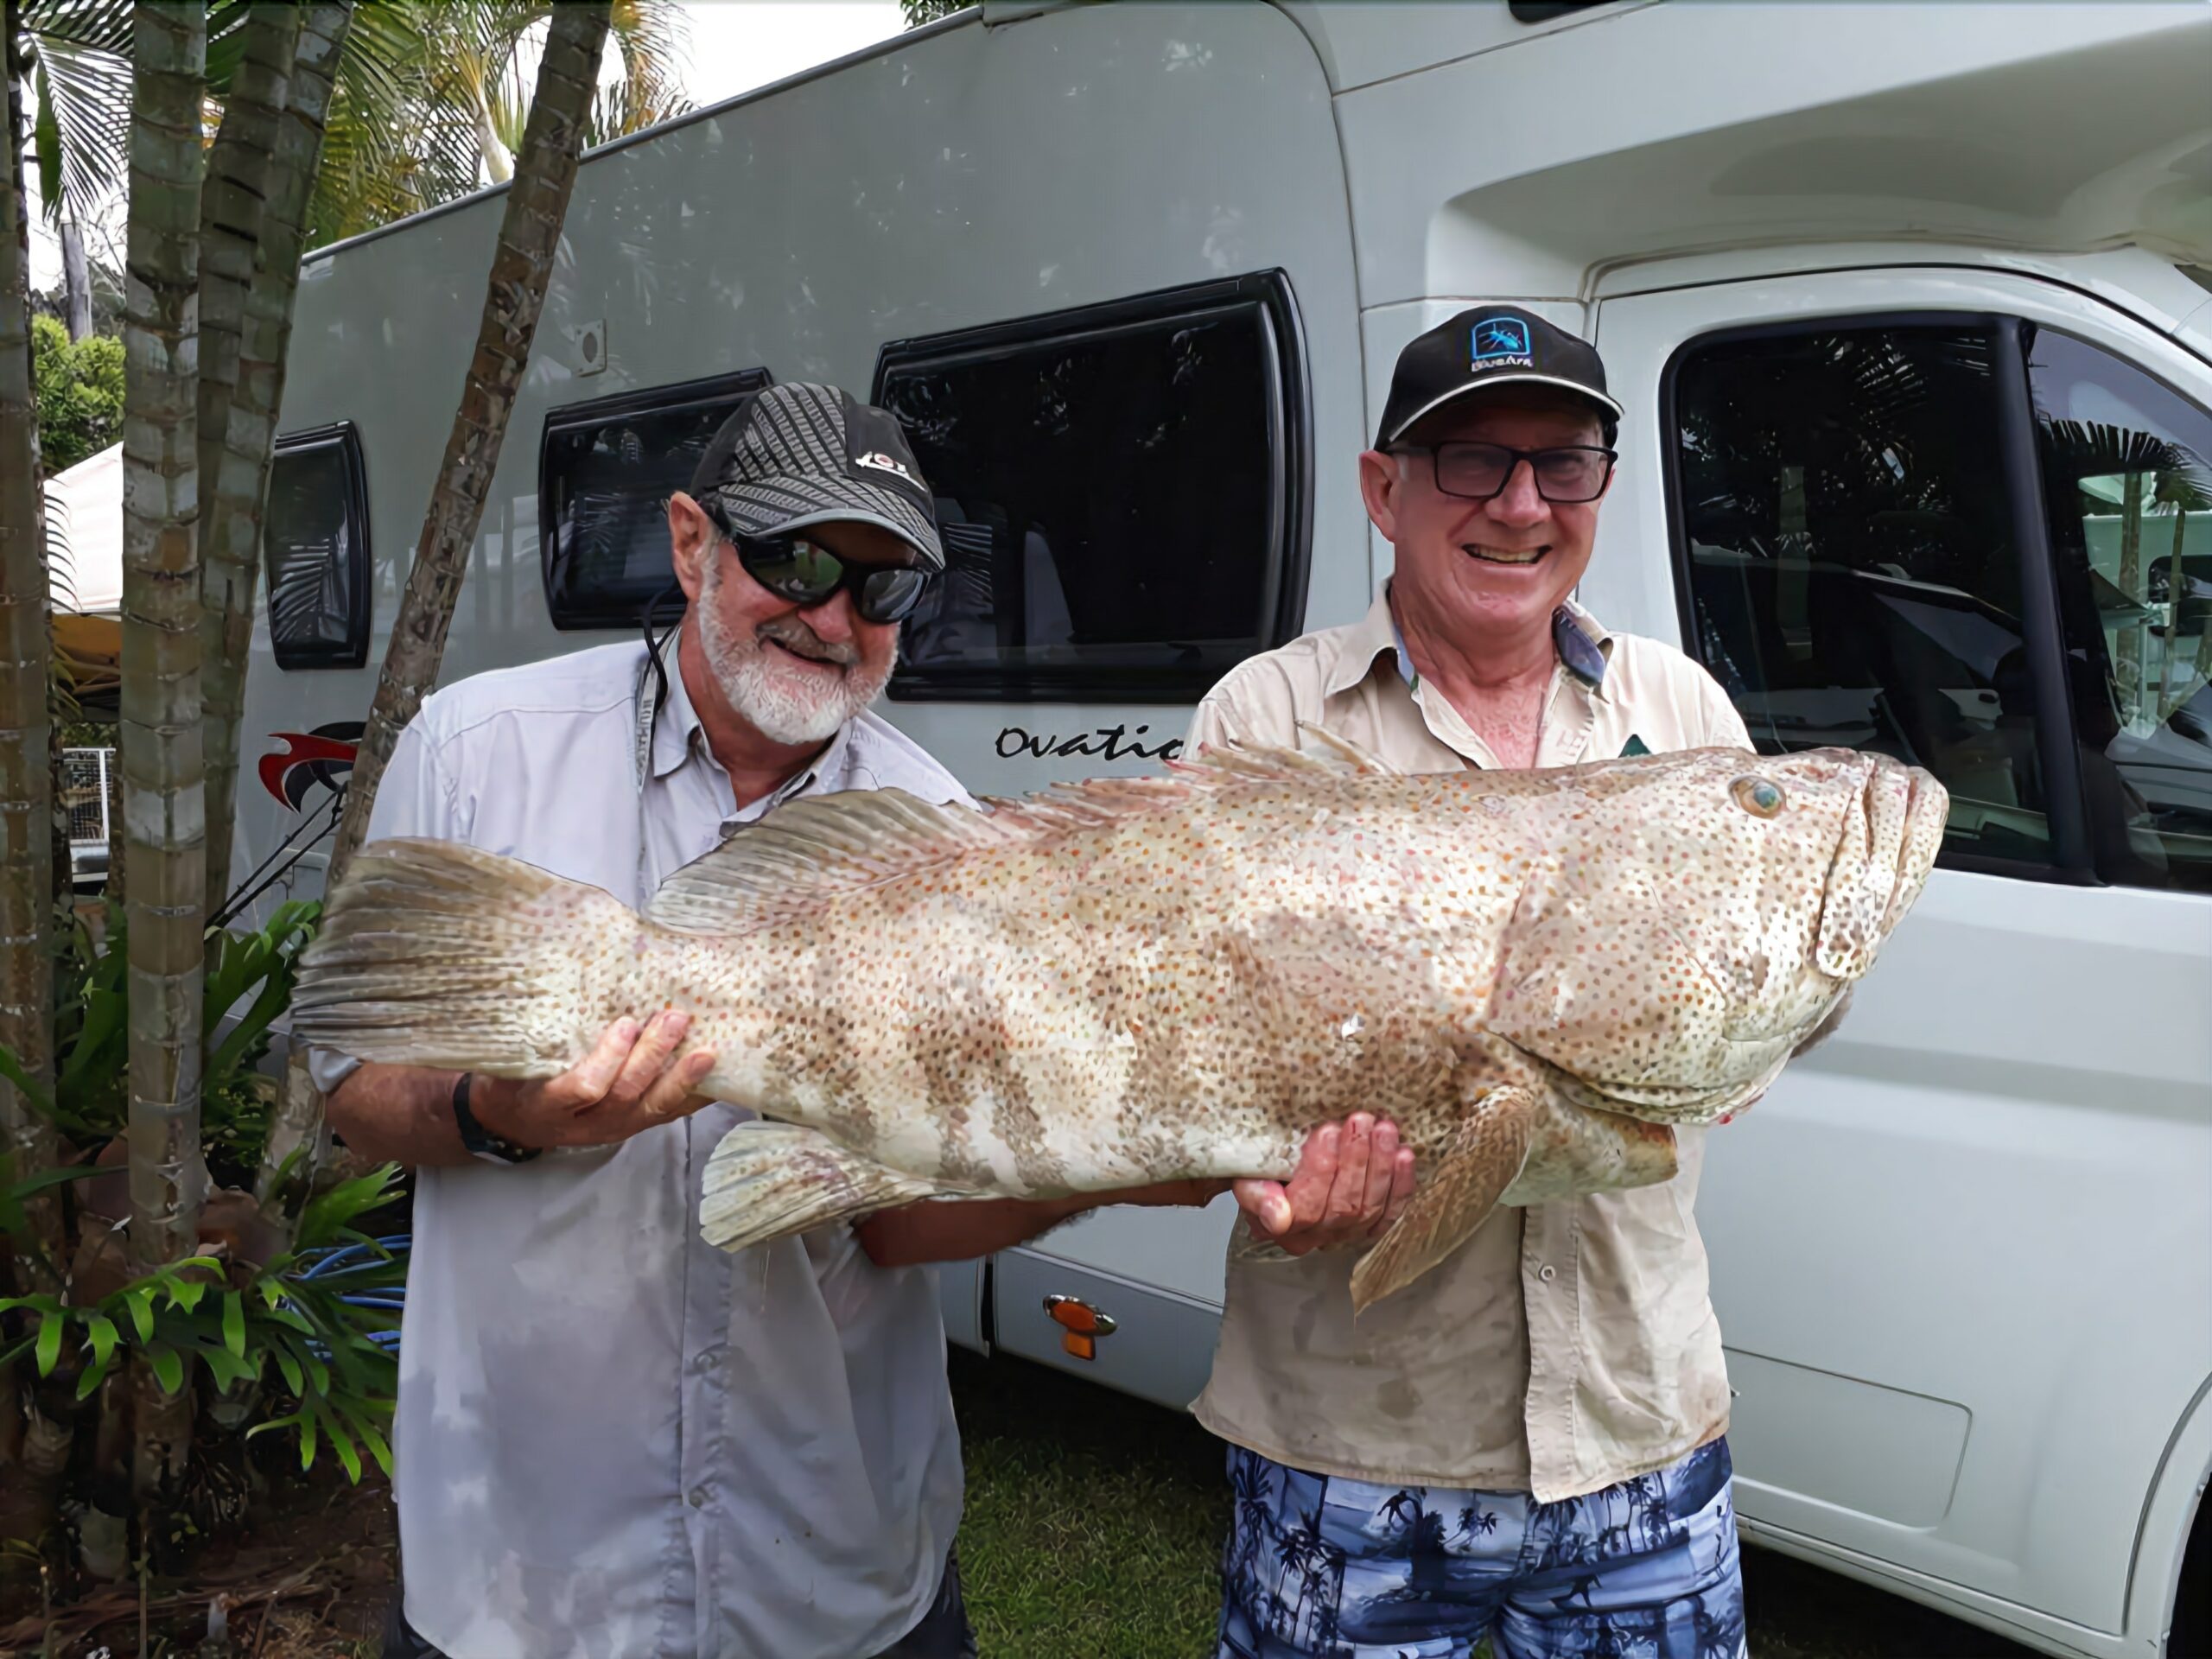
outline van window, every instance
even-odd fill
[[[273,654],[280,670],[358,668],[365,663],[371,622],[372,574],[365,462],[356,429],[349,422],[281,436],[274,448],[263,541],[268,597],[267,614]]]
[[[1169,702],[1193,700],[1240,660],[1294,636],[1302,620],[1310,508],[1306,382],[1291,293],[1279,272],[885,347],[873,397],[901,420],[936,498],[949,569],[905,627],[893,696],[1017,701],[1090,698]]]
[[[549,613],[556,629],[636,628],[647,605],[674,581],[664,506],[672,493],[687,488],[694,469],[715,431],[747,397],[770,383],[766,372],[756,368],[549,410],[542,437],[539,471],[541,564]]]
[[[2119,880],[2212,892],[2212,416],[2133,366],[2075,337],[2042,329],[2032,334],[2028,356],[2052,553],[2059,569],[2070,658],[2082,665],[2073,698],[2091,795],[2107,791],[2120,842],[2109,850]]]
[[[2052,864],[2031,674],[2023,632],[2020,562],[1999,442],[1999,397],[1991,330],[1970,320],[1956,324],[1812,327],[1694,345],[1675,360],[1671,399],[1680,545],[1687,556],[1690,632],[1700,656],[1732,697],[1758,746],[1770,753],[1838,745],[1881,751],[1932,771],[1953,795],[1946,852],[2019,868]]]
[[[1929,768],[1952,792],[1945,860],[1970,868],[2212,892],[2212,416],[2140,370],[2082,340],[2005,317],[1799,324],[1709,337],[1679,352],[1666,387],[1687,635],[1769,753],[1835,744],[1878,750]]]

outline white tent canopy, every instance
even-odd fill
[[[45,481],[49,526],[60,534],[60,544],[49,546],[55,610],[91,616],[119,616],[123,585],[122,522],[124,474],[122,444],[118,443]]]

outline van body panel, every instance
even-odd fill
[[[2212,1487],[2212,1378],[2207,1381],[2174,1433],[2157,1483],[2145,1503],[2130,1582],[2126,1653],[2162,1656],[2183,1570],[2187,1548],[2203,1517],[2208,1487]],[[2206,1568],[2202,1557],[2195,1564],[2200,1575]]]
[[[1586,272],[1621,258],[1751,245],[1923,235],[2012,246],[2082,249],[2144,237],[2177,249],[2212,249],[2212,200],[2196,160],[2212,124],[2202,89],[2212,81],[2212,10],[2193,3],[1993,9],[1972,3],[1915,6],[1907,50],[1900,50],[1899,13],[1880,3],[1810,6],[1651,5],[1344,93],[1337,101],[1354,200],[1362,299],[1370,306],[1427,296],[1534,297],[1584,293]],[[1668,65],[1666,97],[1651,97],[1653,64]]]
[[[1748,1399],[1737,1448],[1743,1514],[2109,1633],[2120,1630],[2136,1524],[2173,1427],[2212,1370],[2212,899],[2186,893],[2071,886],[1939,868],[1834,1039],[1794,1065],[1753,1112],[1713,1136],[1698,1206],[1729,1350],[1758,1357],[1736,1381]],[[2089,340],[2212,407],[2212,371],[2149,328],[2073,289],[2003,272],[1957,268],[1836,271],[1656,291],[1603,302],[1597,335],[1624,404],[1624,462],[1584,590],[1602,620],[1680,641],[1670,526],[1662,471],[1661,378],[1683,345],[1713,332],[1774,321],[1938,313],[2015,315]],[[1897,1393],[1955,1408],[1956,1486],[1937,1504],[1929,1415],[1896,1410]],[[1849,1466],[1789,1440],[1814,1420],[1834,1429],[1859,1416],[1918,1428],[1859,1438]]]
[[[1343,177],[1325,79],[1306,39],[1276,10],[1252,7],[1090,8],[1001,29],[950,29],[594,157],[580,173],[553,281],[462,592],[442,674],[447,683],[493,666],[606,642],[606,632],[556,632],[547,621],[538,568],[537,432],[551,407],[764,365],[777,379],[824,378],[867,396],[881,344],[1251,272],[1288,270],[1300,315],[1315,455],[1347,458],[1359,448],[1360,360]],[[367,451],[376,578],[370,667],[356,672],[282,673],[272,664],[265,620],[256,633],[245,753],[265,753],[272,731],[299,731],[365,712],[462,379],[503,200],[492,197],[310,260],[303,270],[283,428],[352,419]],[[1004,729],[1071,735],[1122,725],[1179,738],[1186,709],[888,703],[885,710],[976,790],[1001,792],[1150,762],[1029,755]],[[1307,607],[1331,615],[1364,605],[1365,561],[1313,560]],[[1354,488],[1316,493],[1313,545],[1357,545],[1364,525]],[[239,839],[242,861],[294,826],[290,810],[249,785]],[[587,374],[577,341],[603,322],[603,367]],[[1142,190],[1142,234],[1131,234],[1133,193]]]

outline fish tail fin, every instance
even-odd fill
[[[1406,1210],[1354,1268],[1351,1287],[1355,1318],[1375,1302],[1406,1287],[1459,1247],[1489,1215],[1525,1165],[1533,1137],[1536,1103],[1524,1090],[1510,1087],[1491,1090],[1475,1103],[1432,1174],[1423,1180]]]
[[[842,1220],[932,1196],[958,1196],[957,1191],[925,1178],[912,1176],[849,1151],[817,1130],[783,1122],[763,1121],[741,1123],[724,1135],[704,1170],[700,1215],[702,1236],[710,1244],[734,1252]]]
[[[454,842],[394,838],[365,847],[327,903],[317,938],[302,954],[290,1013],[293,1039],[365,1061],[476,1071],[515,1079],[555,1076],[574,1063],[592,1027],[585,997],[588,963],[640,919],[612,895],[514,860]]]

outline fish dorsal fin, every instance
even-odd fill
[[[1376,754],[1311,721],[1299,721],[1298,728],[1329,753],[1339,765],[1338,769],[1347,769],[1357,774],[1395,776],[1402,774],[1401,770]]]
[[[1305,749],[1243,744],[1233,741],[1224,746],[1204,745],[1195,758],[1169,762],[1172,770],[1203,788],[1230,782],[1293,782],[1351,777],[1374,778],[1402,776],[1401,771],[1371,753],[1310,721],[1300,721],[1297,728],[1312,740],[1316,747]]]
[[[1105,828],[1233,788],[1267,784],[1388,774],[1389,769],[1346,744],[1325,754],[1234,745],[1204,750],[1195,760],[1170,762],[1170,774],[1063,782],[1020,799],[982,798],[977,810],[961,804],[936,805],[895,788],[844,791],[785,804],[671,876],[657,892],[645,912],[650,920],[678,931],[745,933],[804,916],[839,894],[861,891],[944,864],[972,852]]]
[[[679,931],[747,932],[810,909],[836,894],[863,889],[1005,839],[991,816],[957,805],[936,805],[893,787],[811,797],[782,807],[675,874],[655,893],[645,913],[651,920]]]

